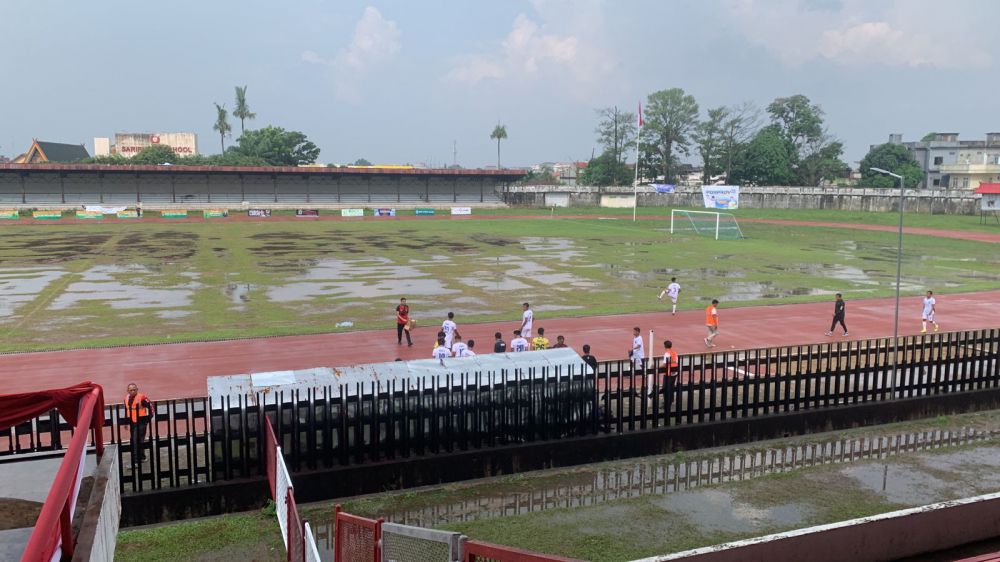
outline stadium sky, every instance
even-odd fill
[[[32,138],[92,145],[92,138],[122,132],[197,132],[202,153],[219,152],[219,136],[212,131],[215,100],[233,108],[233,86],[246,84],[255,127],[272,124],[305,132],[322,150],[321,162],[348,163],[362,157],[377,163],[451,164],[456,140],[460,166],[495,165],[496,145],[488,136],[498,120],[506,125],[509,137],[501,147],[505,166],[589,158],[594,147],[595,107],[615,105],[631,111],[651,91],[679,86],[695,96],[702,109],[751,101],[764,106],[775,97],[803,93],[824,108],[829,131],[846,143],[845,160],[855,167],[871,144],[884,142],[894,131],[913,141],[929,131],[958,132],[967,140],[1000,129],[997,63],[1000,51],[990,23],[1000,20],[1000,3],[989,0],[625,0],[395,1],[301,0],[285,3],[262,1],[101,2],[6,0],[0,16],[0,50],[3,54],[0,94],[0,154],[11,156],[27,150]]]

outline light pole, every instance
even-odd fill
[[[874,172],[887,175],[898,179],[900,188],[899,193],[899,212],[898,235],[897,262],[895,297],[895,309],[893,343],[892,375],[891,388],[894,394],[897,375],[899,324],[900,294],[901,264],[903,232],[904,180],[904,176],[876,167],[871,167],[870,170]]]

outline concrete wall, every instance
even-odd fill
[[[104,561],[113,560],[122,510],[121,503],[117,445],[108,445],[94,475],[94,481],[77,538],[76,548],[71,562]]]
[[[825,209],[880,212],[897,211],[899,198],[898,189],[785,187],[742,187],[740,194],[740,207],[746,209]],[[627,197],[631,206],[632,187],[517,186],[508,188],[501,194],[508,205],[538,207],[545,206],[547,197],[551,198],[551,194],[569,194],[569,206],[597,206],[620,207],[622,199]],[[980,196],[968,191],[919,189],[905,191],[904,211],[940,214],[976,215],[980,212]],[[700,188],[678,187],[674,194],[655,193],[648,186],[639,190],[638,205],[645,207],[702,208],[703,202]]]

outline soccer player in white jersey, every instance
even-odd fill
[[[447,316],[447,320],[444,321],[442,325],[442,330],[445,334],[445,339],[444,346],[451,350],[453,340],[457,330],[457,325],[454,321],[454,312],[448,312]]]
[[[465,357],[464,352],[468,350],[468,346],[463,342],[460,334],[456,333],[454,337],[453,342],[451,346],[451,350],[455,358],[456,357]]]
[[[633,336],[630,357],[634,365],[636,370],[641,370],[644,366],[644,344],[640,328],[637,326],[633,328]]]
[[[522,331],[518,329],[513,332],[515,337],[511,340],[510,345],[510,352],[523,352],[529,350],[529,345],[528,340],[522,337]]]
[[[664,295],[668,295],[672,302],[672,315],[676,314],[677,301],[681,287],[676,281],[676,277],[671,277],[671,283],[659,294],[658,299],[663,299]]]
[[[522,323],[520,329],[521,335],[525,338],[531,339],[531,334],[533,319],[533,313],[528,302],[524,302],[523,306]]]
[[[922,323],[922,328],[920,333],[922,334],[927,332],[927,323],[929,322],[933,324],[934,328],[933,332],[938,332],[939,327],[935,320],[935,310],[936,300],[933,296],[933,292],[929,290],[923,300]]]
[[[432,352],[432,358],[438,359],[443,361],[443,359],[452,357],[452,353],[445,345],[444,338],[439,338],[438,345]]]
[[[455,355],[461,357],[472,357],[476,355],[473,349],[475,345],[475,341],[471,338],[467,343],[467,344],[461,355]]]

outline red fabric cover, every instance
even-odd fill
[[[97,384],[87,381],[67,388],[46,390],[27,393],[0,395],[0,431],[5,431],[15,425],[32,419],[53,409],[57,409],[64,419],[76,427],[79,414],[80,399],[95,388],[99,389],[97,409],[91,427],[98,428],[103,427],[104,413],[104,404],[103,389]]]

